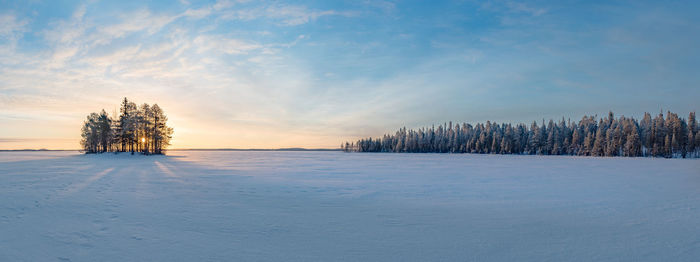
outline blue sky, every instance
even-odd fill
[[[139,103],[158,103],[168,114],[175,130],[173,148],[208,147],[266,148],[285,147],[335,147],[346,140],[392,132],[401,126],[416,127],[449,121],[470,122],[486,121],[519,122],[566,117],[578,120],[585,114],[605,114],[610,110],[623,115],[639,117],[644,111],[672,110],[683,115],[696,110],[700,96],[700,51],[699,3],[695,1],[658,2],[654,1],[211,1],[0,1],[0,148],[77,148],[81,123],[87,114],[104,108],[111,114],[124,95]]]

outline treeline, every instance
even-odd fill
[[[421,128],[417,130],[402,128],[392,135],[388,134],[380,138],[368,138],[341,145],[341,149],[347,152],[399,152],[422,153],[459,153],[548,155],[658,157],[675,158],[700,157],[700,130],[693,111],[686,120],[669,111],[665,116],[661,113],[653,118],[649,113],[645,113],[641,121],[622,116],[616,119],[611,111],[607,117],[596,120],[596,116],[584,116],[578,123],[564,120],[538,123],[534,121],[529,127],[524,124],[500,124],[489,122],[473,125],[465,123],[453,125],[452,122],[437,127]]]
[[[162,154],[165,148],[169,145],[172,137],[173,129],[166,125],[167,117],[162,109],[156,104],[151,106],[145,103],[139,106],[125,98],[121,103],[119,116],[111,117],[106,113],[104,109],[99,113],[92,113],[88,115],[81,131],[81,146],[86,153],[118,152],[141,152],[145,154]]]

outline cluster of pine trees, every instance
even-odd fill
[[[139,106],[125,98],[121,104],[119,118],[112,118],[106,113],[104,109],[99,113],[93,113],[89,114],[81,130],[82,135],[81,146],[86,153],[118,152],[141,152],[145,154],[163,154],[165,149],[170,143],[172,137],[173,129],[166,125],[167,117],[162,109],[156,104],[151,106],[145,103]]]
[[[665,118],[662,112],[654,118],[647,112],[641,121],[625,117],[615,118],[611,111],[608,116],[597,121],[595,116],[584,116],[578,123],[562,120],[557,122],[552,120],[545,124],[543,119],[541,126],[534,122],[528,127],[524,124],[499,124],[488,121],[484,124],[480,123],[473,125],[467,123],[454,125],[452,123],[415,130],[408,130],[404,127],[392,135],[387,134],[380,138],[368,138],[340,146],[345,152],[399,152],[422,153],[461,153],[506,154],[568,155],[589,156],[628,156],[632,157],[643,156],[673,158],[700,157],[700,129],[695,117],[695,113],[691,112],[687,121],[668,111]]]

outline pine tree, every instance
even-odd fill
[[[123,152],[128,150],[132,152],[141,151],[146,154],[155,153],[161,154],[164,148],[169,145],[173,130],[166,125],[167,118],[160,107],[156,105],[152,107],[147,104],[143,104],[139,109],[136,105],[125,97],[120,106],[120,115],[116,120],[111,117],[103,110],[99,113],[91,113],[87,118],[81,130],[81,145],[86,153],[96,153],[112,151],[121,151]]]
[[[640,154],[640,138],[636,130],[635,128],[628,136],[626,140],[627,140],[625,144],[625,149],[624,151],[626,156],[632,157],[641,155]]]
[[[371,152],[417,152],[514,154],[590,155],[595,156],[631,156],[698,157],[698,127],[693,113],[689,118],[689,123],[669,111],[664,119],[663,113],[652,119],[647,112],[641,122],[622,116],[616,119],[611,112],[606,118],[597,120],[595,116],[584,116],[578,123],[562,120],[558,122],[551,120],[545,125],[544,119],[541,125],[534,121],[529,129],[524,123],[516,125],[495,123],[488,121],[484,124],[478,123],[473,126],[466,123],[456,125],[451,122],[415,130],[400,129],[393,135],[387,134],[379,138],[360,139],[355,143],[341,145],[341,149],[348,151]],[[157,152],[159,145],[157,124],[152,124],[150,133],[145,134],[153,140],[148,147]],[[157,111],[155,104],[150,111]],[[152,118],[151,123],[159,122]]]
[[[591,156],[604,156],[605,150],[605,137],[606,137],[605,133],[606,133],[604,129],[600,128],[596,131],[595,139],[593,143],[593,147],[591,152]]]
[[[687,131],[688,135],[687,136],[686,148],[687,153],[691,155],[691,157],[695,157],[696,155],[696,147],[698,146],[695,141],[695,133],[697,130],[697,124],[695,116],[695,112],[690,112],[688,119],[687,126]]]

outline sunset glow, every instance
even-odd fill
[[[118,103],[124,96],[138,103],[156,103],[166,111],[174,133],[171,148],[337,148],[342,141],[383,134],[401,127],[430,126],[448,121],[481,122],[488,121],[529,123],[542,118],[579,118],[587,114],[605,115],[610,109],[620,115],[641,117],[640,112],[675,111],[683,115],[697,109],[700,60],[697,4],[654,6],[646,2],[580,5],[556,2],[519,3],[510,1],[410,3],[385,1],[329,1],[297,3],[258,1],[187,1],[143,4],[139,1],[81,1],[58,2],[12,1],[0,5],[0,149],[42,148],[55,149],[78,149],[80,127],[87,114],[104,109],[111,115],[118,113]]]

